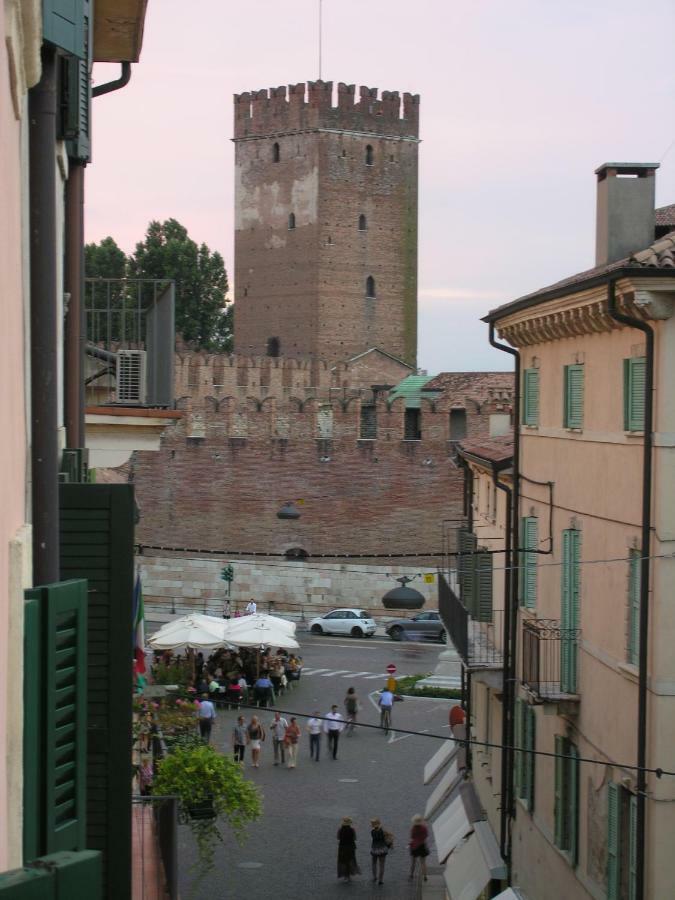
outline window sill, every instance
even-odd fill
[[[523,423],[521,423],[521,427],[528,430],[535,431],[539,429],[539,424]]]
[[[639,681],[639,672],[638,667],[632,664],[623,662],[618,664],[618,669],[621,674],[633,683],[637,684]]]
[[[638,430],[633,431],[625,430],[624,433],[625,437],[630,438],[635,438],[644,439],[644,431],[636,431]]]
[[[568,431],[567,432],[580,434],[584,432],[582,427],[576,427],[564,426],[564,430]]]

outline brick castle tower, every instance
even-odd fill
[[[331,363],[346,360],[375,346],[415,367],[417,338],[417,193],[419,97],[404,93],[402,107],[399,94],[362,87],[357,102],[353,85],[338,84],[337,106],[332,106],[332,82],[314,81],[295,85],[235,95],[235,349],[238,354],[324,360]]]

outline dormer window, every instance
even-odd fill
[[[373,276],[369,276],[366,280],[366,297],[370,299],[375,299],[376,295],[375,290],[375,280]]]
[[[372,145],[367,145],[366,149],[365,158],[365,164],[368,166],[372,166],[374,163],[374,151]]]
[[[278,142],[275,142],[273,145],[272,159],[274,163],[278,163],[280,160],[280,146]]]
[[[367,220],[365,214],[360,214],[358,221],[358,227],[359,231],[367,231]]]

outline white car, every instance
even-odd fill
[[[376,625],[368,612],[360,609],[346,608],[341,608],[312,619],[309,625],[309,629],[312,634],[341,634],[356,637],[371,636],[375,633]]]

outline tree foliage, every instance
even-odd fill
[[[107,236],[99,244],[93,243],[85,244],[85,272],[87,277],[96,278],[123,279],[127,273],[127,256],[111,236]]]

